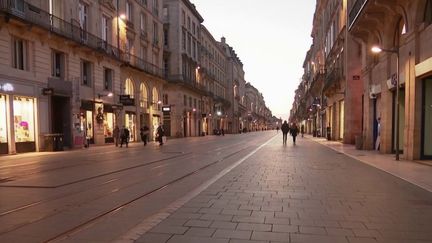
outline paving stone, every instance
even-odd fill
[[[366,229],[365,225],[361,222],[345,221],[339,221],[339,225],[343,228],[356,229]]]
[[[300,226],[299,229],[300,233],[305,234],[325,235],[327,235],[327,233],[324,227],[318,227],[304,226]]]
[[[191,236],[179,235],[175,235],[166,243],[229,243],[229,239],[214,238],[204,237]]]
[[[269,243],[269,241],[262,241],[248,240],[232,239],[228,242],[231,243]]]
[[[232,215],[246,216],[250,216],[252,212],[253,211],[247,210],[239,210],[227,209],[223,209],[221,213],[221,214]]]
[[[290,242],[290,234],[288,233],[269,232],[263,232],[255,231],[252,233],[251,240],[268,240],[278,242]]]
[[[187,227],[175,226],[170,226],[158,225],[151,229],[151,232],[155,233],[172,234],[184,234],[188,229]]]
[[[152,233],[149,233],[145,234],[133,243],[164,243],[168,241],[168,239],[172,237],[172,235],[170,234],[164,234]]]
[[[203,214],[200,219],[204,220],[221,221],[231,221],[233,217],[232,215],[228,215],[214,214]]]
[[[211,228],[224,229],[236,229],[236,228],[238,224],[238,223],[229,222],[223,221],[213,221],[213,222],[210,226]]]
[[[187,236],[192,236],[207,237],[211,237],[214,233],[217,230],[213,228],[205,228],[197,227],[193,227],[189,229],[188,230],[184,235]]]
[[[261,231],[265,232],[268,231],[272,231],[272,225],[270,224],[263,224],[245,223],[239,223],[236,229],[239,230],[246,230],[257,231]]]
[[[336,228],[327,227],[325,228],[328,234],[328,235],[343,236],[354,236],[353,230],[349,229]]]
[[[377,243],[379,242],[375,239],[373,238],[367,238],[361,237],[363,238],[358,238],[348,237],[348,239],[349,243]]]
[[[290,225],[274,224],[272,228],[272,232],[278,232],[295,233],[299,233],[299,227],[295,225]]]
[[[213,236],[215,238],[221,238],[240,239],[250,239],[252,232],[253,231],[239,230],[235,230],[221,229],[217,229]]]
[[[255,217],[239,216],[233,216],[235,217],[231,220],[234,222],[252,223],[264,223],[265,219],[265,217]]]
[[[212,222],[213,221],[199,220],[191,220],[187,221],[184,225],[184,226],[195,227],[207,227],[205,228],[209,227]]]
[[[349,243],[347,239],[345,237],[337,236],[314,235],[304,234],[291,234],[291,243]]]

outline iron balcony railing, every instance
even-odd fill
[[[167,75],[166,78],[169,82],[176,83],[180,83],[185,85],[191,88],[198,90],[202,92],[207,92],[207,87],[202,84],[198,83],[196,80],[192,80],[192,79],[183,74],[178,74],[174,75]]]
[[[7,18],[13,17],[30,24],[38,26],[60,36],[73,41],[82,46],[85,46],[105,55],[109,56],[150,74],[163,78],[163,69],[136,56],[126,53],[120,49],[110,44],[98,36],[94,35],[82,28],[78,22],[68,22],[24,1],[0,0],[0,13]]]
[[[360,15],[364,7],[368,2],[370,0],[356,0],[354,4],[349,13],[348,20],[349,31],[352,27],[357,19]]]
[[[338,82],[342,79],[342,75],[341,70],[340,68],[332,68],[327,74],[325,78],[324,90],[330,87],[337,82]]]

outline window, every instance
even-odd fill
[[[153,109],[158,110],[159,110],[159,94],[158,90],[154,87],[152,91],[152,97]]]
[[[188,15],[187,22],[187,27],[189,31],[191,28],[191,20],[189,16]]]
[[[195,97],[194,100],[194,106],[192,107],[196,108],[197,106],[197,101]]]
[[[189,55],[191,52],[191,41],[192,43],[191,37],[192,36],[188,35],[187,47],[187,51]]]
[[[430,24],[432,24],[432,0],[427,0],[426,6],[425,9],[425,14],[424,19],[425,23],[429,25]]]
[[[113,70],[109,68],[104,68],[104,90],[111,91],[112,91],[113,75]]]
[[[165,75],[168,75],[169,73],[169,60],[166,58],[163,59],[163,63],[164,71]]]
[[[182,42],[183,50],[186,51],[186,33],[183,29],[182,36]]]
[[[20,10],[18,11],[24,12],[24,0],[12,0],[12,5],[15,10]]]
[[[129,95],[131,97],[129,98],[134,98],[134,88],[132,80],[128,78],[127,80],[126,78],[124,89],[124,93],[125,95]]]
[[[141,46],[141,53],[140,55],[141,59],[146,60],[147,58],[147,50],[146,46],[142,45]]]
[[[186,24],[186,20],[185,11],[182,11],[182,23],[184,27]]]
[[[35,133],[34,110],[34,99],[30,98],[22,97],[15,96],[13,100],[14,120],[15,138],[15,142],[19,143],[20,142],[35,142]]]
[[[164,46],[168,47],[168,29],[164,29]]]
[[[0,117],[5,117],[1,119],[0,120],[0,143],[7,143],[8,139],[8,133],[6,119],[7,112],[6,109],[7,105],[6,104],[7,97],[4,95],[0,94]]]
[[[163,104],[169,104],[168,95],[169,94],[163,94]]]
[[[88,19],[88,6],[85,4],[81,2],[79,4],[79,22],[81,30],[81,39],[82,41],[86,41],[87,39]]]
[[[192,57],[196,58],[196,42],[194,39],[192,49]]]
[[[64,53],[53,50],[52,53],[52,76],[55,77],[61,78],[65,78],[65,55]]]
[[[91,86],[92,84],[92,78],[91,74],[92,72],[91,67],[91,63],[87,61],[82,60],[81,63],[81,70],[82,84],[87,86]]]
[[[126,1],[126,20],[130,22],[132,21],[132,4],[128,1]]]
[[[153,0],[153,12],[157,17],[159,13],[159,3],[158,1],[160,0]]]
[[[188,96],[184,95],[184,106],[187,106],[187,97]]]
[[[106,44],[108,40],[108,18],[106,16],[102,16],[101,23],[101,39],[103,40],[104,44]]]
[[[148,102],[148,91],[146,85],[143,83],[141,83],[140,88],[140,107],[143,108],[147,108]]]
[[[158,30],[158,24],[157,22],[153,22],[153,28],[154,32],[153,32],[154,34],[153,39],[153,43],[157,45],[158,43],[158,38],[159,40],[158,35],[159,35]]]
[[[192,107],[192,97],[189,97],[189,107]]]
[[[141,13],[140,16],[140,26],[141,34],[144,34],[145,33],[146,21],[146,15],[143,13]]]
[[[27,42],[24,40],[18,38],[14,38],[13,41],[13,67],[17,69],[24,70],[28,69],[27,68]]]
[[[194,22],[192,22],[192,32],[195,36],[196,31],[195,30],[196,27]]]

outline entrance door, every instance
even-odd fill
[[[405,117],[405,89],[403,88],[399,90],[399,115],[398,113],[399,119],[399,128],[398,126],[399,132],[399,150],[402,154],[403,152],[404,137]],[[396,123],[395,112],[393,113],[394,118],[393,129],[393,150],[396,151],[396,138],[395,140],[396,132]],[[395,111],[396,107],[395,96],[394,94],[394,106],[393,110]]]
[[[52,133],[63,134],[63,145],[70,148],[72,139],[71,134],[71,125],[70,102],[70,97],[55,96],[51,96],[51,104],[52,112],[51,121]]]
[[[423,121],[422,152],[422,159],[432,159],[432,77],[427,79],[424,82],[424,91],[423,95],[424,99],[423,106]]]

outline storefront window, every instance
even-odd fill
[[[93,113],[94,112],[86,110],[88,111],[85,111],[85,121],[86,135],[87,139],[92,139],[93,137]]]
[[[7,143],[7,130],[6,111],[6,96],[0,94],[0,134],[0,143]]]
[[[125,124],[128,129],[130,133],[130,141],[136,141],[135,134],[135,114],[131,113],[126,113],[125,118]]]
[[[114,127],[115,115],[112,113],[104,113],[104,134],[105,138],[112,137],[113,137],[113,131]]]
[[[35,142],[35,134],[34,111],[34,99],[30,98],[20,97],[14,97],[13,105],[14,113],[14,118],[15,140],[17,142]]]
[[[424,131],[423,137],[424,135],[423,148],[423,156],[426,158],[432,158],[432,79],[426,79],[425,81],[424,102]]]

